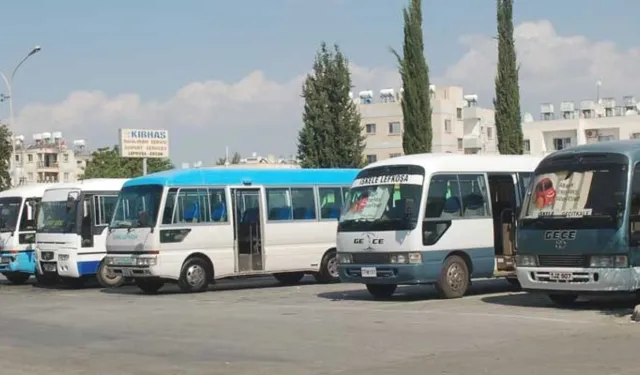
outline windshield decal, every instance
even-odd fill
[[[375,185],[392,184],[403,184],[418,185],[422,185],[424,181],[424,176],[415,174],[391,174],[389,175],[385,175],[368,177],[358,178],[353,181],[352,187],[369,186]]]
[[[592,185],[593,171],[579,172],[560,171],[555,173],[550,173],[537,176],[537,180],[534,186],[534,201],[529,216],[536,216],[540,217],[549,216],[576,217],[589,216],[594,211],[590,208],[585,208]]]

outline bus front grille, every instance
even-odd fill
[[[541,267],[559,267],[580,268],[589,267],[588,257],[584,255],[538,255],[538,265]]]
[[[390,264],[390,258],[389,253],[378,253],[372,252],[370,253],[352,253],[353,263],[358,264]]]

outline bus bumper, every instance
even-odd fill
[[[18,272],[30,274],[34,274],[36,267],[35,255],[35,251],[22,251],[24,252],[10,253],[6,252],[0,253],[0,273],[14,272]]]
[[[79,278],[85,276],[90,276],[96,274],[103,256],[102,254],[79,254],[74,251],[59,250],[57,253],[58,276],[72,278]]]
[[[534,267],[523,267],[519,266],[516,271],[519,282],[523,290],[528,291],[559,291],[580,293],[581,292],[632,292],[638,289],[640,278],[640,274],[635,268],[556,268]]]
[[[431,284],[435,283],[442,267],[441,263],[420,263],[416,264],[339,264],[339,271],[341,282],[350,283],[377,284],[402,284],[406,285],[427,284]]]
[[[107,267],[109,273],[128,278],[153,278],[160,277],[158,258],[156,255],[151,256],[149,255],[112,255],[110,254],[106,256],[105,260]]]

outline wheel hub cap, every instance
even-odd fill
[[[203,268],[198,265],[192,265],[187,269],[186,276],[187,282],[192,286],[200,286],[205,280],[205,272]]]

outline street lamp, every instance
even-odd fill
[[[4,81],[7,88],[7,95],[0,95],[0,103],[8,99],[9,109],[9,129],[12,134],[11,138],[12,148],[12,152],[10,165],[16,180],[17,180],[17,171],[15,165],[15,136],[15,128],[13,106],[13,95],[12,86],[15,75],[19,68],[33,55],[41,51],[41,47],[37,45],[16,65],[9,78],[0,70],[0,75]],[[14,185],[12,181],[12,186]]]

